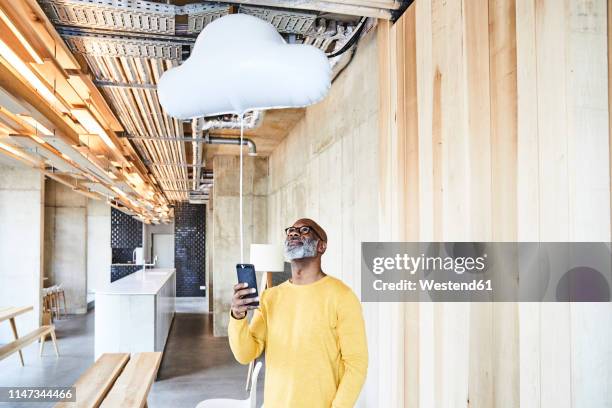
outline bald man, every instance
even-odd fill
[[[266,408],[346,408],[353,407],[358,397],[365,379],[368,361],[368,354],[364,323],[360,302],[350,288],[337,279],[327,275],[321,270],[321,258],[327,248],[327,234],[317,223],[310,219],[300,219],[285,230],[285,257],[291,262],[292,278],[280,285],[262,292],[259,308],[249,304],[259,298],[242,298],[247,294],[255,292],[255,288],[249,288],[244,284],[235,284],[228,331],[231,349],[237,360],[246,365],[266,350],[264,402]],[[248,309],[255,309],[250,325],[245,319]]]

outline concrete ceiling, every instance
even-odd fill
[[[256,129],[246,131],[244,136],[254,141],[257,147],[258,156],[268,157],[276,147],[287,135],[305,114],[305,109],[302,108],[298,109],[289,109],[271,110],[266,112],[262,125]],[[235,155],[237,150],[236,146],[220,145],[205,145],[207,168],[211,168],[213,155],[227,154],[231,154]],[[212,132],[212,134],[227,137],[240,137],[240,131],[232,129],[219,129]]]

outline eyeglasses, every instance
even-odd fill
[[[321,238],[317,232],[312,228],[308,226],[296,227],[291,227],[285,228],[285,232],[287,236],[297,231],[300,235],[304,235],[312,231],[320,240]]]

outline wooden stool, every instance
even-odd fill
[[[51,324],[53,321],[53,306],[50,288],[42,288],[43,299],[42,303],[43,305],[43,324]]]
[[[57,318],[61,318],[60,303],[60,296],[64,297],[64,314],[66,314],[65,302],[65,298],[63,294],[63,287],[56,285],[51,286],[45,289],[48,299],[48,305],[53,317]]]
[[[53,300],[55,313],[57,318],[61,318],[61,317],[58,294],[56,285],[53,285],[51,289],[51,296]]]
[[[65,293],[62,285],[61,283],[56,286],[55,294],[56,292],[56,297],[58,304],[58,311],[59,313],[61,307],[60,303],[60,299],[62,301],[63,305],[63,309],[64,317],[67,313],[66,302],[65,297]]]

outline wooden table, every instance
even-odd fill
[[[9,320],[13,334],[16,341],[19,338],[15,322],[15,317],[21,314],[26,313],[33,310],[33,306],[26,306],[24,307],[11,307],[0,309],[0,322],[5,320]],[[23,356],[21,350],[19,350],[19,355],[22,367],[24,364]]]

